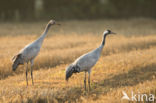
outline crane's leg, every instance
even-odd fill
[[[33,78],[33,62],[34,64],[33,60],[30,61],[31,65],[31,73],[32,85],[34,85]]]
[[[88,80],[89,92],[90,90],[90,70],[88,73]]]
[[[86,72],[85,70],[84,82],[84,88],[86,92]]]
[[[26,81],[28,87],[28,77],[27,79],[28,71],[28,61],[26,64]]]

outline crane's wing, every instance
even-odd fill
[[[13,63],[17,57],[18,54],[14,55],[12,58]]]
[[[13,62],[12,67],[13,71],[15,71],[18,66],[19,65],[24,64],[24,61],[22,57],[22,54],[19,54],[15,55],[12,59]]]
[[[18,57],[22,54],[17,54],[12,57],[12,62],[14,62],[17,58]]]
[[[23,56],[25,60],[29,60],[35,58],[38,54],[40,50],[40,46],[32,44],[28,44],[30,45],[25,46],[20,52]]]
[[[91,68],[95,65],[98,60],[100,56],[100,52],[99,54],[97,50],[94,50],[90,52],[79,57],[74,63],[80,67],[81,69],[81,71],[90,69]]]

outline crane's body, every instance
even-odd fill
[[[86,72],[88,72],[88,78],[89,90],[90,88],[90,75],[92,67],[96,64],[99,59],[103,48],[105,43],[105,39],[108,34],[116,34],[110,31],[111,30],[106,30],[103,34],[103,39],[101,45],[97,48],[96,49],[89,52],[83,55],[78,58],[71,64],[66,68],[66,80],[67,80],[71,77],[73,73],[85,72],[84,85],[86,91]]]
[[[31,71],[32,85],[33,83],[33,68],[32,70],[33,63],[35,58],[38,54],[42,45],[44,39],[47,34],[48,31],[51,26],[52,25],[56,24],[54,20],[50,20],[46,27],[44,32],[43,33],[38,39],[31,43],[27,45],[22,49],[21,49],[19,53],[13,57],[13,63],[12,68],[14,72],[18,66],[25,63],[27,64],[26,69],[26,80],[28,86],[27,74],[28,70],[28,64],[30,61],[31,65]]]
[[[37,39],[37,40],[27,45],[21,50],[20,51],[19,53],[22,54],[23,58],[25,62],[29,62],[29,61],[34,59],[38,54],[40,51],[40,50],[43,40],[42,41],[39,39]]]
[[[100,56],[100,54],[102,50],[103,46],[100,46],[100,47],[94,50],[90,51],[90,52],[83,55],[76,59],[74,63],[72,64],[77,65],[81,68],[83,69],[80,69],[80,72],[85,71],[90,71],[93,66],[95,65],[98,60]]]

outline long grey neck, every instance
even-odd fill
[[[51,26],[51,24],[47,24],[47,25],[43,33],[37,40],[37,42],[38,42],[42,43],[44,39],[47,34],[48,31]]]

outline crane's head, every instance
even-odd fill
[[[80,70],[79,66],[71,64],[66,68],[66,78],[65,76],[67,82],[68,80],[72,75],[74,73],[79,73],[80,71]]]
[[[12,66],[12,70],[15,71],[19,65],[20,65],[24,64],[24,60],[22,58],[22,54],[19,54],[15,55],[12,59],[13,63]]]
[[[48,24],[51,25],[55,25],[53,24],[57,25],[61,25],[54,20],[50,20]]]
[[[117,33],[115,33],[110,30],[105,30],[107,31],[104,31],[103,35],[115,34]]]

